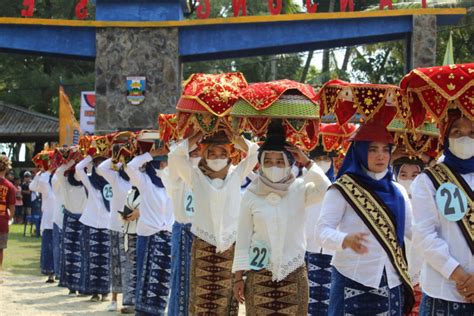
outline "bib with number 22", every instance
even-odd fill
[[[445,183],[440,186],[436,192],[436,203],[439,211],[443,217],[450,221],[456,222],[462,219],[465,215],[467,211],[468,207],[468,202],[464,192],[458,187],[452,183]]]
[[[194,198],[192,193],[193,192],[189,191],[185,193],[184,197],[184,209],[187,216],[190,217],[194,216],[195,210]]]
[[[263,242],[260,242],[256,241],[254,242],[253,242],[250,248],[249,259],[250,257],[250,268],[253,270],[260,270],[267,267],[269,262],[270,254],[270,250],[268,246]]]

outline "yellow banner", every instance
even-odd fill
[[[79,124],[75,117],[73,108],[67,95],[66,95],[62,86],[60,86],[59,93],[60,100],[59,101],[59,146],[66,145],[77,145],[79,141],[80,133],[81,133]]]

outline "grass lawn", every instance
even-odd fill
[[[40,256],[41,238],[37,238],[33,233],[33,237],[30,237],[29,230],[29,224],[27,228],[26,237],[23,236],[23,225],[15,225],[10,226],[8,242],[8,248],[4,250],[4,261],[3,266],[4,270],[8,271],[15,274],[30,275],[41,275],[40,270]]]

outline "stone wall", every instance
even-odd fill
[[[413,32],[411,38],[411,46],[412,50],[411,54],[412,68],[423,67],[429,67],[434,66],[436,62],[437,26],[437,17],[434,15],[413,15]]]
[[[180,94],[181,74],[178,51],[178,28],[98,28],[96,37],[97,53],[95,65],[96,69],[96,134],[102,134],[118,129],[157,129],[157,117],[159,113],[173,113]],[[146,76],[145,100],[139,105],[131,105],[127,99],[127,76]]]

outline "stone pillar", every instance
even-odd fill
[[[410,51],[411,59],[411,65],[409,65],[410,69],[421,67],[430,67],[436,65],[436,54],[437,32],[437,17],[434,15],[413,15],[413,29],[410,41],[411,53]]]
[[[169,113],[173,112],[180,94],[181,74],[178,47],[178,28],[105,28],[97,30],[96,41],[96,134],[103,134],[119,129],[157,129],[157,117],[159,113]],[[131,105],[127,99],[127,76],[146,76],[145,101],[139,105]]]

